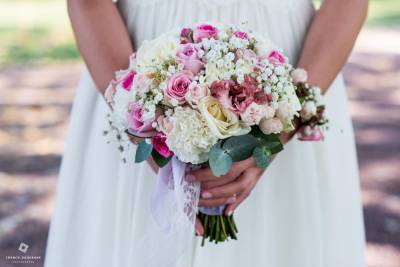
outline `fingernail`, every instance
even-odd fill
[[[196,178],[195,176],[191,174],[187,174],[185,177],[185,180],[189,182],[193,182],[197,179]]]
[[[233,210],[228,210],[226,213],[227,216],[231,216],[233,214]]]
[[[236,202],[236,197],[230,197],[227,201],[226,203],[228,204],[232,204]]]
[[[206,198],[211,198],[212,196],[213,195],[209,192],[203,192],[202,195],[203,198],[208,199]]]

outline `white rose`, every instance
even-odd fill
[[[263,105],[259,105],[254,102],[252,102],[240,116],[243,122],[250,126],[257,124],[259,124],[260,120],[266,115],[267,111],[267,106]]]
[[[242,125],[239,120],[238,116],[232,112],[226,109],[213,97],[208,96],[201,99],[199,105],[199,109],[202,115],[207,122],[208,125],[211,130],[219,139],[223,139],[232,136],[244,135],[250,132],[251,128],[246,125]]]
[[[142,45],[138,50],[136,54],[136,61],[137,65],[141,67],[145,67],[154,66],[154,60],[155,58],[158,62],[162,62],[171,58],[175,58],[176,50],[179,43],[179,39],[171,36],[165,35],[160,36],[160,37],[150,41],[145,41]]]
[[[306,120],[308,120],[315,115],[316,115],[317,109],[317,108],[314,102],[312,101],[308,101],[304,103],[301,112],[301,117],[305,119]]]
[[[263,118],[260,122],[259,129],[265,134],[279,133],[283,130],[283,126],[282,122],[278,119],[277,118],[273,118],[267,119],[268,118]]]
[[[307,76],[307,72],[303,69],[295,69],[291,74],[292,77],[295,84],[301,83],[305,83],[306,82],[308,78]]]

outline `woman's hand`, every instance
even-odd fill
[[[252,157],[248,159],[240,162],[234,163],[230,171],[226,175],[219,177],[214,176],[209,168],[200,169],[192,172],[185,177],[189,181],[197,181],[201,182],[201,198],[199,202],[199,206],[208,207],[213,207],[227,204],[228,205],[225,211],[226,215],[231,215],[236,207],[248,196],[260,178],[264,170],[256,166],[255,159]]]

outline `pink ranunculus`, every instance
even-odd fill
[[[196,74],[202,69],[204,65],[200,58],[198,54],[198,49],[195,44],[191,43],[186,43],[188,44],[181,44],[178,49],[176,56],[177,57],[177,61],[183,64],[185,70],[189,70],[190,71],[194,74]]]
[[[176,73],[170,78],[165,94],[169,103],[171,99],[174,99],[178,101],[178,104],[183,104],[185,101],[185,96],[189,88],[189,86],[193,80],[193,74],[191,71],[187,70],[183,70],[183,71]]]
[[[248,125],[251,126],[257,124],[259,124],[260,120],[266,116],[267,110],[266,111],[267,107],[266,105],[259,105],[254,102],[252,102],[246,109],[245,111],[240,114],[241,119]]]
[[[308,126],[304,126],[298,130],[298,139],[302,141],[320,141],[324,139],[323,133],[322,132],[320,128],[316,126],[312,128],[313,127]]]
[[[163,134],[162,133],[158,133],[152,137],[152,144],[154,149],[162,156],[166,158],[168,158],[172,156],[173,154],[173,152],[171,151],[166,143],[166,141],[167,137]]]
[[[269,54],[268,59],[271,63],[278,65],[284,64],[286,62],[285,58],[279,51],[275,50],[274,50]]]
[[[235,33],[234,31],[234,36],[241,39],[248,40],[249,40],[248,34],[245,32],[240,31],[236,31]]]
[[[134,78],[136,73],[134,72],[136,71],[132,70],[123,77],[121,85],[125,90],[130,91],[132,87]]]
[[[200,100],[205,97],[209,95],[209,91],[207,87],[199,85],[196,81],[193,81],[189,86],[188,91],[185,96],[185,98],[188,103],[193,106],[197,106]]]
[[[230,93],[230,89],[234,86],[234,82],[232,81],[222,80],[224,81],[216,81],[212,83],[210,91],[211,91],[211,95],[217,99],[221,105],[228,109],[232,110],[233,109],[232,104]]]
[[[143,107],[134,101],[132,104],[131,102],[129,109],[128,118],[127,118],[129,128],[128,131],[132,134],[141,137],[150,137],[154,135],[155,131],[152,125],[153,120],[145,121],[143,119]]]
[[[218,33],[218,29],[215,27],[209,24],[203,24],[196,27],[193,32],[193,38],[196,43],[200,42],[205,38],[212,38],[217,39]]]

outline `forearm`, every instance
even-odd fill
[[[115,71],[126,68],[129,63],[129,56],[133,51],[132,45],[126,28],[119,12],[114,3],[110,0],[68,0],[68,11],[77,42],[78,47],[85,62],[100,92],[103,93],[109,83],[114,77]]]
[[[303,68],[307,70],[310,83],[321,87],[324,94],[344,65],[353,47],[358,34],[366,17],[368,5],[368,0],[325,0],[321,7],[317,12],[309,29],[298,64],[298,68]]]

